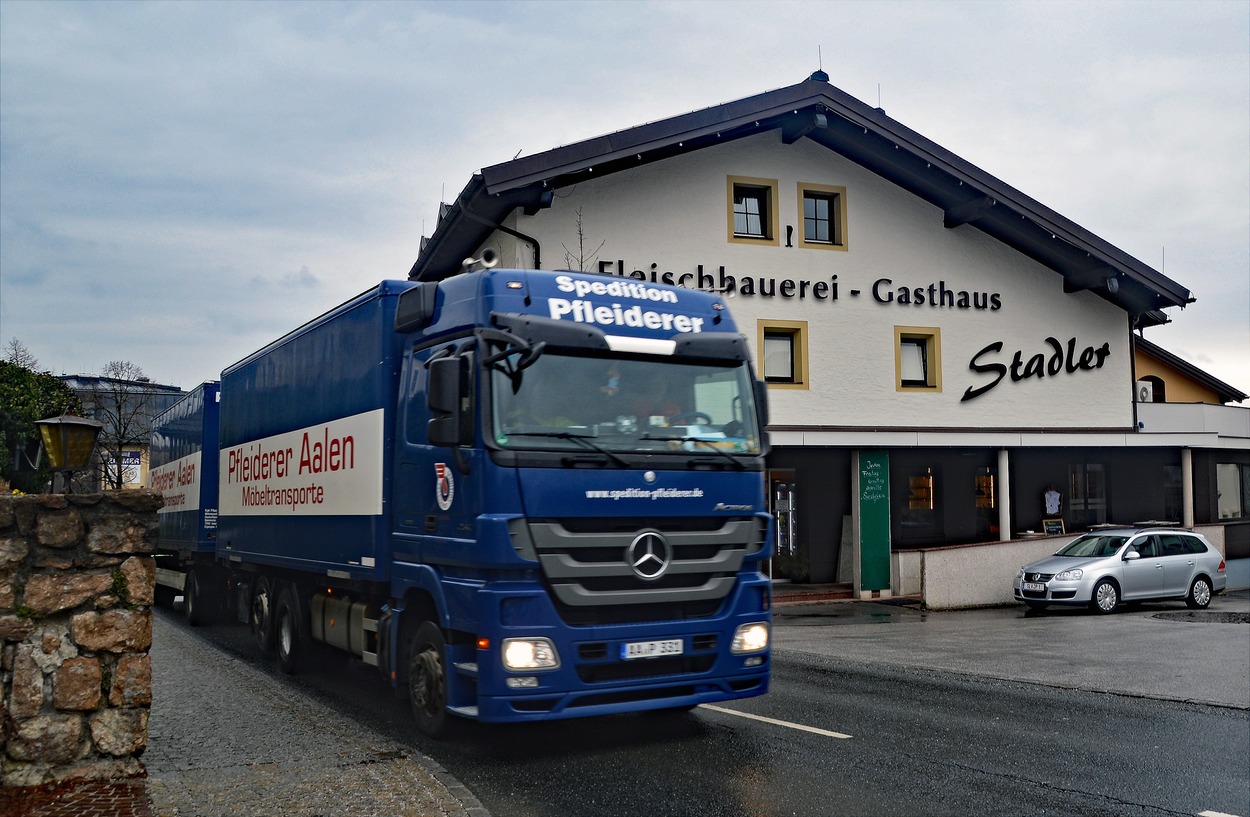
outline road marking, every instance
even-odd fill
[[[701,704],[701,708],[775,725],[807,732],[837,739],[851,739],[852,735],[822,729],[801,724],[784,721],[725,708],[708,704]]]
[[[1240,817],[1236,815],[1220,812],[1207,810],[1199,813],[1196,817]]]

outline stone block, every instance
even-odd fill
[[[28,619],[20,618],[15,615],[0,615],[0,639],[12,642],[22,641],[34,632],[34,624]]]
[[[10,570],[23,562],[29,554],[29,546],[21,537],[8,537],[0,538],[0,569]]]
[[[31,575],[27,580],[24,596],[24,605],[29,608],[37,615],[46,615],[60,611],[74,608],[105,592],[112,586],[113,580],[109,573],[82,574],[70,573],[42,573]]]
[[[50,493],[32,495],[35,502],[41,508],[52,510],[61,510],[67,508],[69,504],[68,497],[64,494]]]
[[[151,647],[152,623],[150,610],[124,610],[114,609],[101,612],[87,612],[74,615],[71,621],[71,631],[73,639],[82,649],[93,651],[122,652],[145,652]]]
[[[44,676],[34,657],[35,647],[31,644],[19,644],[14,655],[11,686],[9,698],[9,712],[13,719],[20,720],[36,716],[42,710],[44,695]]]
[[[142,514],[153,514],[163,506],[164,500],[160,494],[146,490],[127,490],[123,491],[110,492],[107,496],[113,503],[120,506],[133,513]]]
[[[101,685],[102,681],[101,665],[97,659],[88,657],[79,657],[66,660],[54,674],[53,693],[53,703],[56,708],[62,710],[95,710],[100,706],[102,699]]]
[[[92,553],[115,554],[150,553],[153,547],[148,540],[148,528],[140,519],[132,515],[122,514],[105,514],[95,520],[87,534],[87,547]]]
[[[115,707],[139,707],[150,706],[152,702],[152,680],[150,656],[146,654],[123,655],[119,660],[113,674],[113,683],[109,695],[109,703]]]
[[[127,599],[131,604],[146,605],[151,605],[154,599],[156,562],[152,557],[140,556],[132,556],[123,563],[120,569],[125,582]]]
[[[13,500],[11,497],[0,495],[0,531],[13,526],[16,522]]]
[[[75,546],[82,539],[85,529],[81,514],[76,509],[64,509],[39,515],[35,528],[35,535],[38,543],[46,547],[61,549]]]
[[[145,749],[147,744],[147,728],[149,713],[147,709],[105,709],[90,715],[88,721],[92,739],[99,751],[112,756],[121,756],[132,755]]]
[[[51,763],[64,763],[76,759],[80,753],[80,742],[84,734],[83,721],[80,715],[59,713],[38,716],[18,721],[5,749],[10,758],[21,761]]]
[[[37,515],[38,507],[33,497],[25,496],[13,498],[11,505],[15,523],[18,530],[22,535],[31,535]]]
[[[0,611],[9,612],[15,610],[17,589],[16,586],[16,578],[12,573],[6,572],[0,572]]]

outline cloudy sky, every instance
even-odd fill
[[[1198,301],[1146,337],[1250,394],[1250,4],[1244,0],[1045,2],[378,2],[0,2],[0,344],[18,338],[53,372],[96,373],[110,360],[133,361],[155,380],[190,388],[287,330],[386,278],[405,278],[442,200],[451,200],[481,166],[795,83],[822,66],[836,85],[1044,203],[1191,289]]]

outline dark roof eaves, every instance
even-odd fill
[[[796,84],[619,131],[484,168],[473,178],[482,180],[480,195],[498,195],[527,189],[541,190],[547,181],[639,153],[669,148],[685,142],[819,104],[836,116],[890,141],[985,196],[989,197],[1097,261],[1138,280],[1171,305],[1184,306],[1194,300],[1189,290],[1156,270],[1041,203],[869,105],[825,81],[808,79]],[[454,206],[438,227],[460,220]],[[441,238],[437,228],[429,245]]]

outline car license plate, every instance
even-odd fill
[[[1023,590],[1031,592],[1045,592],[1047,586],[1043,583],[1025,582],[1023,585]]]
[[[652,658],[683,654],[683,642],[680,638],[670,640],[663,640],[625,643],[621,645],[621,659],[626,660]]]

